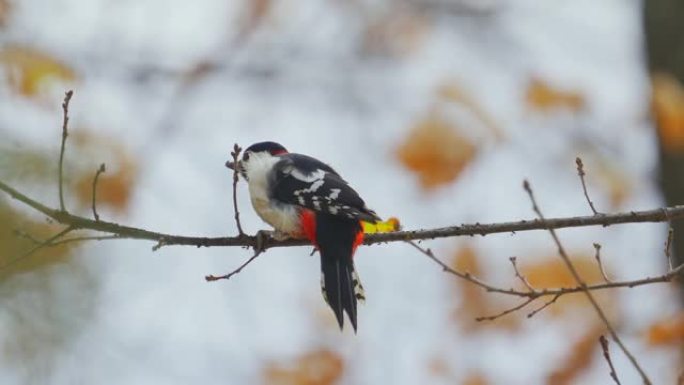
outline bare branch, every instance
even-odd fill
[[[225,275],[220,276],[216,276],[212,275],[205,276],[205,280],[208,282],[218,281],[223,279],[228,280],[233,276],[239,273],[249,264],[254,260],[261,254],[263,250],[259,250],[257,249],[251,257],[242,264],[236,269]]]
[[[581,181],[582,186],[584,195],[594,215],[600,215],[603,213],[598,212],[595,208],[593,203],[589,197],[586,186],[585,179],[585,173],[583,167],[583,163],[580,157],[576,157],[576,165],[578,174]]]
[[[670,220],[679,220],[684,218],[684,205],[643,211],[635,211],[597,216],[587,216],[556,218],[550,218],[543,221],[538,219],[484,224],[479,223],[431,229],[427,229],[370,234],[364,237],[364,245],[401,241],[434,239],[467,235],[471,236],[524,231],[596,226],[607,226],[616,224],[631,223],[662,222]],[[37,211],[62,224],[79,229],[85,229],[117,235],[122,238],[151,240],[157,242],[162,241],[166,245],[183,245],[201,247],[224,246],[237,246],[252,247],[256,246],[256,237],[246,235],[242,237],[198,237],[166,234],[105,221],[97,221],[51,208],[27,196],[0,180],[0,190]],[[269,238],[263,248],[310,245],[309,241],[296,239],[280,240]]]
[[[593,245],[595,249],[595,258],[597,262],[600,272],[605,282],[611,283],[612,282],[609,278],[604,268],[600,255],[601,245],[598,243],[594,243]]]
[[[102,163],[96,172],[96,173],[93,180],[92,187],[92,210],[95,221],[99,221],[99,216],[96,209],[96,199],[97,185],[98,179],[100,174],[105,172],[105,165],[106,164]]]
[[[59,192],[60,210],[64,212],[66,211],[64,202],[63,189],[63,161],[64,157],[66,140],[68,135],[68,123],[69,119],[68,114],[69,104],[74,92],[70,90],[65,93],[65,97],[62,106],[63,113],[62,136],[60,152],[58,174]]]
[[[623,343],[610,323],[607,317],[593,295],[591,291],[587,289],[587,284],[583,281],[574,265],[565,251],[563,246],[554,229],[548,229],[557,247],[560,256],[568,269],[579,286],[583,288],[584,293],[605,325],[614,341],[621,349],[641,376],[644,384],[649,385],[653,383],[641,367],[635,358]],[[537,203],[529,183],[526,179],[523,184],[523,186],[532,202],[533,208],[540,220],[544,221],[545,219]]]
[[[604,357],[608,364],[610,369],[610,375],[616,384],[617,385],[621,385],[621,384],[618,378],[610,356],[609,350],[608,341],[602,334],[599,339],[602,349]]]

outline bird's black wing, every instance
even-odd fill
[[[380,219],[375,212],[366,207],[365,203],[355,190],[349,186],[347,182],[340,177],[338,173],[326,164],[306,155],[296,154],[285,154],[276,165],[270,183],[272,183],[273,198],[281,202],[296,205],[318,212],[329,214],[335,216],[368,221],[375,221]]]

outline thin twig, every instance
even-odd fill
[[[231,155],[233,159],[233,183],[232,188],[233,196],[234,216],[236,223],[239,237],[244,237],[245,234],[241,226],[239,215],[240,215],[237,202],[237,184],[239,180],[239,173],[240,167],[238,158],[242,150],[242,148],[235,142]]]
[[[92,210],[95,221],[99,221],[99,216],[96,209],[96,199],[97,185],[98,179],[100,174],[105,172],[105,165],[106,164],[102,163],[96,172],[96,173],[93,180],[92,187]]]
[[[557,301],[564,293],[560,292],[553,296],[553,298],[547,301],[540,307],[527,314],[527,318],[531,318],[537,314],[538,313],[545,309],[549,306]]]
[[[616,384],[617,385],[621,385],[621,384],[618,378],[610,356],[609,350],[608,341],[602,334],[599,339],[602,349],[604,357],[608,364],[610,369],[610,375]]]
[[[595,258],[597,262],[600,272],[604,280],[608,283],[612,283],[612,281],[608,276],[604,268],[600,255],[601,245],[598,243],[594,243],[593,245],[595,249]]]
[[[73,91],[69,89],[65,94],[64,100],[62,104],[63,115],[62,134],[61,146],[60,151],[58,175],[59,191],[60,211],[66,212],[64,201],[63,190],[63,162],[65,151],[65,147],[66,141],[68,134],[68,123],[69,119],[68,114],[69,104],[71,99],[73,95]]]
[[[623,343],[619,337],[592,293],[587,287],[586,283],[582,279],[574,265],[567,254],[561,242],[553,228],[548,230],[553,239],[557,247],[560,256],[573,277],[579,286],[583,288],[584,293],[605,325],[614,341],[621,349],[641,376],[644,384],[648,385],[652,384],[650,379],[635,358]],[[534,212],[536,213],[540,220],[544,221],[545,219],[537,203],[529,183],[526,179],[523,186],[529,197],[532,203]]]
[[[577,157],[576,160],[577,171],[580,178],[584,194],[585,197],[594,215],[601,215],[601,213],[596,210],[595,207],[588,194],[585,181],[585,173],[583,167],[583,163],[580,157]]]
[[[671,226],[668,231],[668,235],[664,251],[667,260],[667,264],[668,266],[670,271],[673,270],[672,256],[671,255],[672,245],[674,230]]]
[[[52,247],[70,243],[82,242],[91,241],[95,241],[110,240],[121,239],[121,237],[117,235],[108,235],[104,236],[77,236],[56,241],[50,242],[49,244],[45,244],[46,247]],[[18,236],[29,240],[35,244],[42,244],[46,241],[40,240],[25,232],[20,230],[15,230],[14,233]]]
[[[518,305],[491,316],[483,316],[477,317],[474,319],[478,322],[485,321],[492,321],[514,312],[521,309],[525,307],[537,298],[528,298]]]
[[[10,260],[6,263],[0,266],[0,271],[1,271],[18,262],[30,256],[41,249],[53,244],[51,243],[60,238],[75,229],[71,227],[66,228],[55,235],[40,243],[36,245],[20,256]]]
[[[205,276],[205,280],[208,282],[218,281],[223,279],[228,280],[233,276],[239,273],[249,264],[254,260],[261,254],[263,250],[259,250],[257,249],[251,257],[242,264],[236,269],[225,275],[220,276],[216,276],[212,275]]]
[[[530,292],[535,292],[535,290],[531,285],[527,279],[521,274],[517,266],[517,259],[515,256],[511,256],[509,259],[514,268],[516,277],[519,279]]]

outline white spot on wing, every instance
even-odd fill
[[[298,180],[310,183],[323,179],[325,175],[325,171],[320,169],[308,174],[301,171],[297,169],[292,169],[291,175]]]
[[[330,200],[334,200],[337,199],[342,189],[334,188],[330,190],[331,192],[328,197]]]

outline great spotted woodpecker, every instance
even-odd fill
[[[238,166],[241,174],[248,182],[251,203],[259,216],[275,229],[274,237],[282,239],[287,237],[308,239],[320,253],[321,267],[321,286],[324,298],[332,309],[342,330],[343,326],[343,312],[347,313],[355,332],[357,328],[357,302],[365,299],[364,291],[354,267],[353,255],[357,247],[364,239],[361,221],[374,222],[381,220],[376,213],[367,207],[356,191],[330,166],[314,158],[300,154],[290,153],[280,144],[273,142],[261,142],[252,145],[245,150]],[[236,167],[229,161],[226,166]]]

